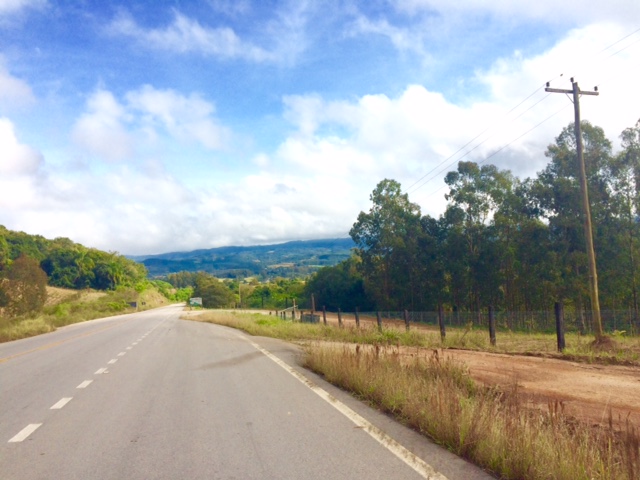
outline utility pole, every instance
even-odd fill
[[[591,95],[595,96],[600,95],[596,86],[593,91],[581,91],[576,80],[572,77],[572,90],[550,88],[548,81],[545,90],[546,92],[557,93],[572,94],[574,107],[575,119],[575,133],[577,153],[579,168],[579,175],[582,201],[584,222],[584,233],[589,264],[590,296],[592,311],[594,332],[596,337],[596,341],[604,337],[600,310],[596,262],[593,242],[592,225],[584,159],[583,150],[583,145],[581,129],[580,108],[579,101],[580,95]]]

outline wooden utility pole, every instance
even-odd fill
[[[584,222],[584,233],[589,263],[590,296],[592,311],[594,333],[597,339],[604,337],[600,311],[597,274],[595,254],[593,242],[592,225],[586,175],[586,171],[583,152],[583,144],[581,130],[580,108],[579,101],[580,95],[600,95],[596,86],[593,91],[580,91],[578,83],[571,78],[572,86],[572,90],[550,88],[548,82],[545,91],[549,92],[556,93],[572,94],[573,98],[575,118],[575,129],[576,145],[579,168],[579,175],[582,201]]]

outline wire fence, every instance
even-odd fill
[[[521,312],[497,311],[493,313],[497,330],[533,333],[551,333],[556,332],[556,318],[555,311],[545,311]],[[439,313],[432,311],[408,311],[405,318],[405,311],[382,311],[378,312],[358,312],[358,317],[363,320],[376,321],[379,315],[382,322],[387,321],[396,321],[403,322],[407,319],[410,324],[439,325]],[[615,332],[630,335],[640,335],[640,319],[631,311],[608,310],[600,312],[604,331],[610,334]],[[446,327],[489,327],[489,312],[485,310],[480,312],[457,312],[447,311],[443,312],[443,322]],[[563,315],[564,321],[564,331],[568,333],[593,334],[593,319],[590,311],[580,311],[565,310]],[[356,312],[346,312],[341,311],[340,316],[347,322],[353,322],[356,317]],[[317,311],[313,317],[307,315],[304,320],[314,322],[320,321],[322,313]],[[335,316],[337,312],[330,312]]]

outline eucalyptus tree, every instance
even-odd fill
[[[449,187],[449,192],[444,196],[449,202],[444,218],[449,228],[447,256],[452,268],[452,279],[454,294],[470,308],[479,312],[483,306],[500,303],[505,290],[504,286],[509,262],[504,260],[506,252],[503,246],[510,244],[512,235],[510,217],[501,207],[513,199],[516,181],[510,171],[498,169],[495,165],[479,165],[473,162],[459,162],[457,170],[448,173],[445,178],[445,182]],[[496,215],[501,220],[495,224]],[[461,291],[466,288],[467,292],[464,296]]]
[[[553,144],[549,145],[545,154],[551,160],[546,168],[539,172],[531,191],[542,216],[548,221],[550,238],[555,252],[557,261],[553,268],[557,269],[556,282],[553,294],[556,298],[571,300],[579,311],[583,311],[588,294],[588,269],[584,238],[583,219],[578,172],[579,174],[574,127],[572,123],[564,128]],[[606,226],[610,224],[611,214],[609,207],[611,196],[611,185],[606,171],[611,160],[611,142],[606,138],[602,129],[583,120],[582,127],[585,166],[594,228],[594,240],[597,257],[606,242]]]
[[[420,207],[409,201],[408,195],[402,193],[400,184],[394,180],[385,179],[378,184],[370,196],[372,206],[368,213],[361,212],[349,233],[356,245],[358,255],[362,260],[361,269],[367,290],[375,300],[379,309],[391,309],[410,308],[418,299],[420,294],[418,270],[415,262],[418,245],[417,241],[420,230]]]
[[[640,253],[640,228],[638,222],[638,218],[640,214],[640,119],[634,127],[626,128],[620,136],[623,150],[611,160],[609,167],[610,181],[613,193],[610,208],[616,221],[616,229],[611,230],[612,244],[611,255],[617,262],[611,274],[615,295],[619,300],[624,301],[625,296],[629,298],[632,305],[635,319],[639,321],[638,264]]]

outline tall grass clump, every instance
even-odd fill
[[[640,437],[636,428],[628,422],[626,430],[620,434],[611,428],[597,429],[574,421],[564,414],[561,403],[550,405],[548,413],[527,407],[518,396],[517,388],[510,392],[476,386],[463,366],[438,354],[404,357],[396,349],[377,346],[337,346],[315,343],[307,346],[306,366],[322,375],[330,382],[352,392],[363,400],[373,403],[457,454],[495,473],[504,479],[611,480],[637,480],[640,476]]]

